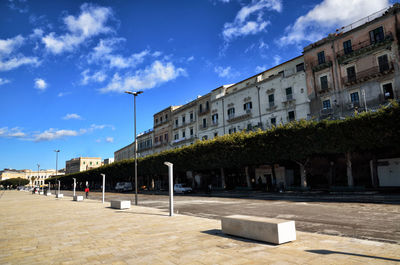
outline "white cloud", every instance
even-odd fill
[[[230,41],[238,37],[252,34],[253,35],[258,33],[264,31],[266,27],[271,23],[263,19],[263,13],[265,10],[281,12],[282,8],[281,0],[253,0],[250,4],[242,7],[238,12],[233,22],[224,24],[224,28],[222,34],[225,40],[226,41]]]
[[[57,96],[60,97],[61,97],[71,94],[71,92],[59,92]]]
[[[338,27],[347,25],[389,6],[389,0],[350,0],[324,0],[306,14],[297,18],[294,24],[287,27],[286,30],[286,35],[280,38],[279,42],[281,45],[298,44],[304,41],[313,42],[323,38],[332,27]]]
[[[0,78],[0,85],[4,85],[5,84],[10,83],[10,80],[6,79]]]
[[[224,78],[230,78],[236,76],[238,73],[235,71],[229,66],[224,68],[225,67],[220,66],[216,66],[215,68],[214,66],[214,72],[217,73],[219,77]]]
[[[40,78],[36,78],[35,81],[35,88],[39,89],[38,90],[43,92],[44,91],[45,91],[48,86],[48,85],[45,80],[44,80]]]
[[[189,62],[194,60],[194,56],[190,56],[187,60]]]
[[[22,138],[26,136],[26,134],[20,130],[22,129],[18,127],[16,127],[9,129],[7,128],[9,127],[2,127],[4,128],[0,128],[0,137],[11,138]]]
[[[11,10],[15,10],[19,12],[20,13],[27,13],[29,9],[28,6],[27,1],[25,0],[8,0],[8,6]]]
[[[256,72],[259,73],[264,71],[267,70],[267,66],[265,65],[261,66],[257,66],[255,69]]]
[[[282,59],[279,55],[275,55],[273,58],[274,62],[274,65],[279,65],[281,63]]]
[[[107,137],[106,140],[106,142],[111,143],[115,142],[114,141],[114,138],[112,137]]]
[[[96,6],[89,4],[83,4],[81,7],[81,14],[77,17],[70,15],[64,18],[64,23],[68,31],[66,34],[57,36],[52,32],[41,39],[45,45],[46,49],[54,54],[60,54],[66,51],[72,51],[80,45],[91,38],[100,34],[110,32],[113,30],[105,25],[112,15],[112,10],[109,8]]]
[[[73,113],[69,114],[65,114],[67,115],[62,118],[65,120],[76,119],[81,120],[82,118],[80,115]]]
[[[104,72],[100,71],[98,71],[94,73],[91,75],[89,74],[90,70],[88,69],[87,69],[81,73],[82,77],[81,84],[85,85],[91,82],[95,82],[100,83],[104,81],[107,77],[107,76]]]
[[[0,71],[8,71],[19,67],[23,65],[31,65],[38,66],[40,63],[38,57],[27,57],[21,54],[15,54],[16,50],[24,44],[25,40],[21,35],[17,35],[16,37],[7,39],[0,39]]]
[[[125,77],[121,77],[118,73],[114,74],[114,75],[111,81],[107,86],[100,89],[100,91],[104,93],[109,92],[122,92],[128,90],[136,90],[149,89],[160,85],[166,82],[173,80],[178,77],[187,74],[183,68],[177,68],[170,62],[163,63],[163,62],[156,60],[152,65],[147,67],[144,69],[137,70],[134,75],[126,75]]]
[[[126,40],[122,38],[112,38],[108,39],[102,39],[89,55],[88,60],[89,63],[96,63],[104,65],[105,62],[109,68],[115,68],[120,69],[137,67],[136,66],[143,62],[146,56],[150,56],[157,57],[161,55],[161,52],[157,51],[152,53],[152,55],[148,49],[146,49],[138,53],[134,53],[127,57],[117,54],[113,53],[121,42]]]
[[[77,136],[78,134],[78,132],[74,130],[58,130],[51,128],[50,129],[43,132],[35,135],[33,139],[36,142],[45,141],[49,141],[57,139],[62,138],[69,136]]]

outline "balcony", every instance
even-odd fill
[[[199,110],[198,113],[199,116],[204,115],[210,112],[210,108],[204,108],[206,109]]]
[[[209,126],[212,127],[218,126],[218,121],[212,121],[211,125]]]
[[[332,115],[334,111],[333,110],[332,108],[324,108],[320,110],[320,115],[323,116],[327,116]]]
[[[343,64],[353,59],[358,57],[367,55],[374,52],[375,51],[382,48],[390,48],[393,38],[392,33],[389,32],[389,33],[385,35],[384,39],[381,41],[372,43],[369,39],[367,40],[354,45],[352,45],[351,49],[344,49],[340,51],[337,52],[337,57],[339,64]]]
[[[194,140],[196,137],[193,135],[186,137],[181,137],[183,138],[177,139],[172,141],[172,145],[176,145],[181,144]]]
[[[311,67],[313,71],[313,72],[317,72],[330,67],[332,66],[332,61],[330,57],[331,56],[325,56],[325,58],[324,62],[320,62],[319,60],[316,60],[310,63]]]
[[[208,125],[203,126],[205,125],[199,125],[199,130],[206,130],[208,127]]]
[[[355,76],[346,76],[342,78],[342,83],[346,86],[351,86],[359,83],[366,82],[366,81],[392,73],[394,71],[393,64],[394,63],[389,63],[379,66],[375,66],[360,72],[357,72]]]
[[[269,102],[269,106],[266,110],[267,112],[275,110],[277,107],[274,102]]]
[[[155,128],[160,126],[169,122],[169,119],[167,119],[160,122],[156,123],[155,123],[153,127]]]
[[[227,122],[235,122],[247,119],[251,117],[251,113],[245,113],[245,114],[237,116],[233,115],[229,115],[228,118]]]

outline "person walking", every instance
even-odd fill
[[[89,187],[86,187],[85,190],[86,195],[86,199],[88,199],[89,193]]]

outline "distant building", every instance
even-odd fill
[[[77,157],[79,158],[74,158],[70,160],[66,161],[66,174],[68,174],[80,172],[99,167],[103,164],[100,157]]]
[[[117,162],[122,161],[128,159],[134,158],[134,150],[135,146],[134,143],[132,143],[114,152],[114,161]]]
[[[36,170],[22,169],[24,170],[6,169],[2,170],[4,171],[0,171],[0,180],[4,180],[14,178],[20,178],[27,179],[30,181],[29,186],[38,186],[43,185],[46,179],[52,177],[56,175],[56,170],[52,169],[35,171]],[[59,171],[58,171],[57,175],[64,175],[65,173],[61,170]]]
[[[106,158],[105,160],[104,158],[103,165],[113,164],[112,163],[114,162],[114,158]]]

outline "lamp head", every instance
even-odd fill
[[[125,91],[125,93],[130,94],[136,96],[143,93],[143,91],[134,91],[136,92],[129,91]]]

